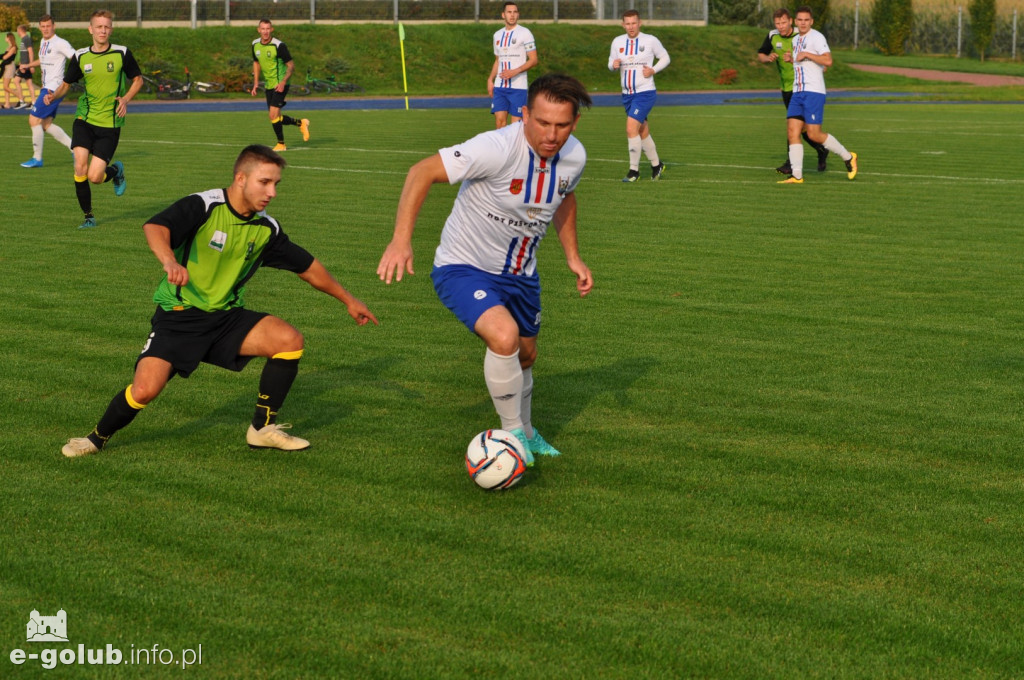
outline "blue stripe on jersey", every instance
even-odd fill
[[[557,183],[557,164],[560,156],[557,153],[551,160],[549,168],[549,184],[545,202],[550,204],[553,201],[555,188]]]
[[[527,172],[526,185],[523,203],[530,203],[530,197],[532,194],[532,189],[534,176],[535,156],[531,148],[529,151],[529,159]]]
[[[508,274],[513,257],[514,252],[516,251],[519,240],[517,236],[511,240],[509,248],[506,254],[504,266],[502,270],[502,274]]]

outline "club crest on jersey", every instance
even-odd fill
[[[212,249],[216,250],[219,252],[223,252],[227,239],[227,235],[224,231],[216,230],[208,245]]]
[[[641,45],[639,48],[639,52],[644,52],[646,49],[646,47]]]
[[[558,193],[560,196],[564,196],[568,188],[569,182],[569,178],[559,177],[558,186]]]
[[[509,190],[511,194],[516,195],[520,194],[523,188],[524,179],[512,179]]]
[[[106,64],[106,70],[111,73],[115,71],[114,63],[111,61],[107,61]]]
[[[619,53],[623,53],[625,52],[625,48],[621,47],[620,46],[619,51],[618,49]]]
[[[535,220],[543,213],[543,209],[539,208],[528,208],[526,212],[530,220]]]

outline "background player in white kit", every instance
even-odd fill
[[[52,123],[63,97],[48,104],[44,102],[45,95],[53,92],[63,83],[66,61],[74,57],[76,51],[67,41],[55,35],[55,27],[53,17],[46,13],[39,19],[39,28],[42,34],[38,59],[30,62],[29,66],[42,66],[41,88],[29,114],[29,122],[32,135],[33,157],[20,165],[26,168],[37,168],[43,166],[44,132],[48,133],[69,150],[71,150],[71,138],[63,129]]]
[[[612,42],[608,65],[609,70],[619,70],[623,102],[627,114],[626,129],[629,159],[629,170],[622,182],[635,182],[639,177],[639,165],[641,153],[646,154],[652,166],[652,180],[658,180],[666,168],[659,158],[654,141],[650,134],[647,118],[654,105],[656,98],[654,75],[669,66],[670,56],[657,38],[640,31],[641,23],[638,11],[630,9],[623,13],[622,24],[627,34],[616,37]]]
[[[803,162],[804,150],[801,141],[801,132],[806,131],[808,137],[829,151],[837,154],[845,161],[848,179],[854,179],[857,173],[857,155],[850,152],[830,134],[825,133],[821,128],[826,95],[824,69],[832,65],[833,61],[826,39],[821,33],[813,29],[813,16],[810,7],[804,6],[797,10],[795,19],[798,35],[794,40],[792,53],[784,56],[784,60],[793,62],[794,70],[793,94],[787,112],[787,129],[789,145],[789,160],[793,176],[778,183],[793,184],[803,183]]]
[[[502,17],[506,25],[494,34],[493,40],[495,60],[488,78],[487,88],[488,94],[492,99],[491,111],[495,118],[496,129],[503,127],[508,123],[518,122],[522,117],[522,108],[526,101],[528,89],[527,71],[538,63],[535,40],[529,29],[518,25],[519,15],[518,4],[508,0],[503,6]]]
[[[431,276],[441,301],[472,331],[485,341],[484,378],[503,429],[513,432],[527,449],[527,465],[533,465],[533,454],[559,455],[531,424],[532,367],[537,355],[537,337],[540,327],[540,284],[536,269],[536,250],[549,225],[553,223],[581,297],[587,295],[593,287],[591,272],[578,254],[575,191],[585,165],[587,152],[573,135],[582,107],[592,105],[583,83],[564,74],[545,74],[530,86],[522,124],[483,133],[461,144],[443,149],[413,166],[407,176],[398,207],[393,238],[385,250],[376,272],[385,283],[414,273],[411,240],[418,213],[433,183],[463,183],[444,227]]]

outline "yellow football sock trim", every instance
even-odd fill
[[[300,359],[303,354],[304,350],[300,349],[300,350],[285,352],[278,353],[270,357],[274,359],[295,360]]]
[[[88,177],[86,176],[82,176],[74,175],[74,178],[75,182],[83,182],[87,181]]]
[[[276,123],[284,121],[283,120],[283,115],[271,120],[272,123]]]
[[[126,389],[125,393],[125,397],[127,402],[133,409],[140,410],[145,408],[146,404],[141,404],[135,401],[132,397],[131,393],[131,389],[132,385],[129,385]]]

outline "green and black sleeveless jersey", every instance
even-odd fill
[[[276,38],[272,38],[270,44],[263,44],[259,38],[252,41],[252,51],[253,61],[259,63],[261,73],[266,83],[265,87],[269,90],[277,86],[286,75],[286,63],[293,60],[286,45]]]
[[[216,189],[186,196],[147,222],[167,227],[171,235],[171,246],[179,263],[188,269],[189,281],[184,287],[169,284],[166,275],[154,294],[154,301],[166,311],[194,308],[211,311],[242,307],[244,287],[260,266],[264,265],[301,274],[310,268],[314,260],[313,256],[301,247],[291,242],[274,219],[262,212],[246,217],[235,212],[228,202],[226,189]]]
[[[117,102],[116,98],[126,93],[130,87],[132,79],[141,75],[141,71],[131,51],[125,46],[110,44],[107,50],[101,53],[94,53],[91,48],[78,49],[66,67],[64,82],[73,83],[84,79],[85,93],[79,99],[75,117],[98,127],[117,128],[124,126],[125,119],[116,115]]]
[[[793,91],[794,75],[793,64],[784,60],[782,55],[792,52],[793,40],[799,35],[794,29],[789,36],[783,37],[778,30],[772,29],[757,52],[768,55],[775,51],[777,58],[775,62],[779,72],[781,83],[781,91],[788,92]]]

